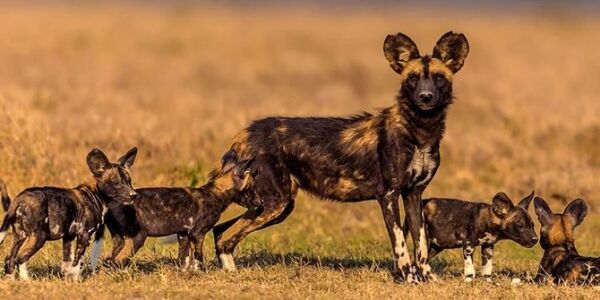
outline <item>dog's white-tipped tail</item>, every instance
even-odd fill
[[[99,257],[102,251],[103,242],[103,238],[101,238],[94,241],[94,243],[90,259],[91,259],[91,264],[92,272],[95,273],[96,271],[97,266]]]

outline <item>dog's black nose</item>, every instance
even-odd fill
[[[433,93],[429,92],[421,92],[419,95],[420,101],[426,104],[432,101],[433,97]]]

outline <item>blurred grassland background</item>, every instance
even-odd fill
[[[534,189],[558,211],[577,196],[585,198],[592,211],[576,233],[581,254],[600,256],[600,116],[600,20],[593,10],[495,8],[475,9],[464,6],[411,6],[395,5],[341,8],[339,4],[330,6],[242,5],[147,5],[137,2],[104,4],[63,4],[3,5],[0,10],[0,177],[6,182],[12,196],[26,187],[48,185],[70,187],[90,179],[84,156],[94,146],[104,149],[113,160],[134,145],[141,149],[133,170],[135,187],[201,185],[235,135],[253,119],[276,115],[299,116],[338,116],[366,111],[371,112],[393,104],[400,78],[390,69],[382,53],[382,43],[387,33],[403,32],[415,40],[422,54],[430,53],[436,40],[449,29],[465,33],[472,49],[463,69],[454,78],[455,104],[451,107],[441,151],[442,165],[424,196],[446,196],[487,201],[498,191],[505,191],[516,201]],[[600,292],[588,288],[510,287],[510,278],[535,273],[542,252],[539,246],[526,250],[506,241],[497,248],[498,284],[477,283],[471,288],[461,282],[462,258],[458,250],[445,253],[433,264],[445,284],[417,286],[395,285],[387,270],[391,265],[391,252],[378,206],[373,202],[346,204],[323,202],[301,193],[294,213],[285,223],[249,237],[236,252],[243,270],[234,275],[213,269],[201,274],[179,274],[174,265],[177,247],[151,240],[138,257],[138,265],[122,271],[106,270],[78,285],[58,284],[59,242],[53,242],[32,259],[33,273],[40,281],[29,284],[0,280],[0,292],[41,297],[176,297],[180,296],[309,298],[367,298],[411,296],[512,297],[538,298],[564,296],[598,297]],[[205,244],[212,260],[212,239]],[[233,208],[225,214],[230,216],[242,210]],[[7,241],[0,250],[3,257],[9,245]]]

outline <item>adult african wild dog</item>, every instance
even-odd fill
[[[10,253],[5,261],[5,274],[12,275],[15,267],[18,267],[19,278],[28,280],[27,261],[48,241],[62,239],[63,243],[63,263],[60,268],[67,279],[78,280],[83,264],[82,258],[89,243],[90,237],[101,224],[104,211],[110,206],[126,203],[131,203],[136,194],[132,187],[129,170],[135,159],[137,148],[132,148],[115,163],[110,162],[104,153],[98,149],[93,149],[87,156],[87,164],[94,177],[94,181],[70,189],[51,187],[39,187],[29,188],[21,192],[12,202],[9,197],[4,184],[0,181],[0,188],[2,195],[2,204],[6,213],[0,229],[0,243],[5,239],[8,230],[12,227],[14,236]],[[71,246],[76,238],[76,245],[74,252]]]
[[[382,211],[394,254],[396,279],[411,281],[418,279],[413,275],[421,275],[424,280],[436,279],[428,264],[427,238],[422,220],[421,194],[433,177],[439,165],[439,147],[445,126],[445,120],[448,107],[453,101],[452,88],[452,76],[461,69],[469,50],[468,42],[463,34],[448,32],[439,39],[431,55],[421,56],[414,42],[402,33],[386,36],[383,47],[384,53],[393,70],[400,74],[400,89],[395,104],[373,115],[366,113],[349,117],[273,117],[255,121],[235,137],[231,147],[243,160],[261,153],[270,153],[281,159],[292,174],[294,185],[312,194],[335,201],[350,202],[377,199]],[[215,227],[216,251],[223,257],[231,256],[233,249],[228,241],[232,239],[239,239],[252,231],[280,222],[290,214],[294,205],[293,200],[258,212],[250,210],[245,214]],[[408,226],[415,244],[415,268],[411,268],[411,263],[400,220],[398,200],[402,196],[408,217]]]
[[[271,155],[260,155],[251,159],[238,162],[236,157],[229,157],[223,169],[212,174],[206,184],[198,188],[171,188],[161,187],[136,189],[137,197],[132,205],[120,205],[111,207],[105,215],[105,222],[112,236],[113,248],[111,260],[118,265],[127,265],[130,256],[135,254],[143,245],[148,236],[156,237],[177,234],[179,246],[179,262],[182,269],[197,269],[203,265],[203,244],[205,235],[218,221],[223,211],[234,201],[239,205],[246,207],[256,207],[263,204],[256,201],[272,198],[283,199],[282,195],[289,194],[290,183],[284,181],[290,178],[286,168]],[[124,247],[124,239],[133,239],[133,247],[130,251]],[[256,184],[259,188],[255,189]]]
[[[492,268],[492,260],[494,244],[503,239],[510,239],[526,247],[531,247],[537,243],[537,237],[534,230],[533,222],[527,211],[534,196],[533,192],[522,200],[515,206],[505,193],[500,192],[493,197],[492,204],[465,201],[454,199],[434,198],[424,200],[424,215],[427,233],[430,240],[429,257],[433,257],[445,249],[463,248],[465,281],[470,282],[476,277],[472,257],[475,247],[481,246],[482,268],[482,275],[487,280],[491,280]]]
[[[577,199],[569,203],[562,214],[554,214],[544,199],[536,197],[534,201],[535,210],[541,225],[540,233],[541,237],[540,243],[545,252],[541,261],[538,273],[535,280],[541,283],[552,277],[554,283],[568,283],[600,285],[600,258],[596,258],[580,256],[575,246],[574,235],[574,229],[582,223],[587,213],[587,207],[583,199]]]

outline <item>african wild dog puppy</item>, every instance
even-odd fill
[[[540,244],[545,252],[540,264],[539,270],[535,280],[540,283],[544,282],[550,278],[556,283],[567,283],[600,285],[600,258],[596,258],[580,256],[575,248],[574,233],[574,229],[582,223],[587,213],[587,207],[583,199],[578,199],[569,203],[562,214],[554,214],[544,199],[537,197],[534,199],[535,210],[541,225],[540,235],[541,237]]]
[[[431,55],[421,56],[414,42],[402,33],[386,36],[383,47],[384,53],[391,66],[400,76],[400,89],[394,105],[374,114],[365,113],[350,117],[273,117],[255,121],[235,137],[231,149],[240,155],[240,159],[247,159],[261,153],[270,153],[279,158],[289,170],[294,180],[294,186],[323,198],[344,202],[354,202],[374,199],[378,200],[392,245],[396,280],[416,281],[421,277],[424,281],[436,279],[428,264],[427,238],[422,218],[421,194],[433,177],[439,165],[439,146],[444,132],[447,109],[453,101],[452,88],[452,76],[461,69],[469,51],[468,42],[463,34],[448,32],[439,39]],[[223,258],[233,262],[230,239],[239,239],[251,232],[283,221],[293,211],[293,200],[265,209],[258,213],[252,210],[241,216],[215,227],[216,251]],[[411,261],[400,220],[398,199],[401,195],[408,215],[408,224],[415,246],[415,266],[411,268]]]
[[[485,279],[490,281],[492,270],[492,260],[494,244],[503,239],[510,239],[526,247],[531,247],[537,243],[537,237],[534,230],[533,222],[527,211],[533,197],[533,192],[522,200],[515,206],[505,193],[500,192],[493,197],[492,204],[465,201],[453,199],[435,198],[424,200],[424,213],[427,232],[430,239],[429,253],[431,258],[445,249],[463,248],[465,281],[470,282],[474,279],[475,275],[472,256],[475,247],[481,246],[482,263],[483,267],[482,274]]]
[[[12,276],[16,266],[21,279],[28,280],[27,261],[48,241],[63,239],[63,262],[60,268],[67,279],[78,280],[83,266],[83,256],[88,245],[91,234],[95,232],[102,222],[103,213],[109,206],[125,203],[130,203],[136,195],[135,191],[132,187],[129,170],[136,157],[137,149],[133,148],[115,163],[110,162],[104,153],[98,149],[93,149],[87,156],[87,164],[94,177],[94,181],[70,189],[51,187],[40,187],[28,188],[22,192],[11,202],[3,183],[0,184],[3,207],[6,213],[0,229],[0,243],[5,239],[8,229],[12,227],[14,236],[10,253],[5,260],[5,274]],[[74,252],[71,246],[76,238],[76,250]]]
[[[157,237],[177,234],[179,246],[179,262],[182,269],[196,269],[203,265],[203,242],[206,234],[218,221],[222,213],[233,201],[242,206],[253,208],[262,206],[255,194],[262,194],[261,200],[267,200],[271,197],[284,193],[291,183],[285,181],[283,186],[276,184],[289,177],[289,173],[277,161],[272,155],[260,155],[254,158],[238,162],[233,151],[228,156],[228,160],[221,170],[212,174],[206,184],[199,188],[168,188],[162,187],[136,189],[137,197],[132,205],[123,205],[111,208],[105,215],[105,222],[112,236],[113,248],[111,260],[116,264],[121,266],[129,264],[129,257],[135,254],[143,245],[148,236]],[[125,239],[133,239],[133,248],[130,252],[124,248]],[[253,188],[256,182],[260,186],[258,190]]]

